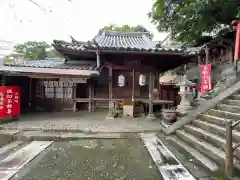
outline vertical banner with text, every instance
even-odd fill
[[[0,86],[0,118],[11,116],[14,116],[20,114],[20,88],[15,86]]]
[[[6,95],[5,92],[6,94],[6,90],[5,86],[0,86],[0,118],[2,118],[6,117],[5,101],[5,97]]]
[[[202,92],[206,92],[211,91],[212,87],[211,76],[211,64],[207,64],[205,65],[201,65],[201,90]]]

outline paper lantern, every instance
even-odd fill
[[[139,76],[139,85],[141,86],[145,86],[146,84],[146,75],[142,74]]]
[[[123,87],[125,84],[125,77],[123,75],[119,75],[118,79],[118,83],[119,87]]]

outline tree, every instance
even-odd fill
[[[50,47],[50,45],[49,45],[45,42],[28,41],[22,44],[16,44],[18,45],[14,46],[15,52],[17,52],[20,56],[21,57],[26,60],[32,60],[45,59],[47,56],[47,52]]]
[[[171,31],[172,37],[182,42],[186,42],[192,44],[197,43],[201,38],[204,33],[217,34],[223,32],[230,31],[232,27],[230,25],[231,21],[235,19],[240,18],[240,1],[236,0],[156,0],[152,7],[151,11],[149,12],[149,16],[152,21],[157,27],[158,31]]]
[[[130,32],[145,32],[151,40],[153,38],[153,34],[144,27],[142,25],[132,26],[127,25],[119,26],[118,26],[114,24],[109,24],[111,25],[105,26],[99,31],[105,30],[110,31],[115,31]]]
[[[48,58],[55,58],[60,57],[60,54],[53,48],[50,45],[43,41],[42,42],[32,41],[28,41],[22,44],[18,44],[14,46],[14,53],[8,55],[4,57],[4,62],[10,62],[14,60],[15,59],[34,60],[42,60]]]

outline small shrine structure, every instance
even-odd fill
[[[150,39],[147,33],[134,32],[101,31],[91,40],[86,42],[78,41],[72,38],[72,42],[68,42],[57,40],[53,40],[53,47],[62,55],[63,59],[27,61],[20,63],[6,64],[0,68],[2,75],[2,82],[6,85],[16,85],[21,87],[22,104],[22,108],[27,110],[30,106],[32,110],[53,111],[61,111],[65,110],[80,111],[87,108],[89,112],[105,109],[109,109],[109,117],[114,116],[112,109],[116,102],[120,102],[124,110],[123,115],[128,116],[138,116],[140,112],[138,105],[140,102],[144,104],[143,108],[146,115],[151,119],[155,117],[154,112],[154,105],[171,106],[174,102],[160,99],[161,95],[159,92],[159,82],[158,77],[160,73],[194,61],[197,63],[197,54],[183,47],[163,47],[158,45]]]

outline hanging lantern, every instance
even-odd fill
[[[121,88],[122,87],[125,85],[125,77],[123,75],[119,75],[118,80],[118,84]]]
[[[139,76],[139,85],[141,86],[145,86],[146,84],[146,75],[142,74]]]

